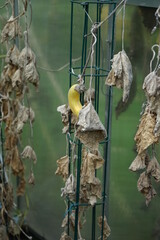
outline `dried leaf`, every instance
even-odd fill
[[[21,36],[22,35],[20,27],[17,20],[14,20],[14,18],[12,15],[9,20],[8,20],[1,33],[1,43],[2,43],[8,40],[11,40],[17,36]]]
[[[122,50],[121,55],[122,60],[123,74],[123,102],[127,102],[127,101],[129,97],[130,90],[133,78],[132,70],[132,66],[130,61],[127,55],[124,50]]]
[[[34,185],[35,185],[35,180],[34,173],[32,171],[29,177],[28,182],[28,183]]]
[[[104,216],[104,220],[103,231],[103,240],[107,240],[111,233],[111,230],[107,222],[106,216]],[[98,218],[98,224],[101,230],[102,230],[102,225],[103,217],[101,216],[99,217]],[[100,237],[97,239],[101,239],[101,235]]]
[[[64,129],[63,127],[62,133],[66,134],[69,130],[69,113],[71,116],[71,128],[73,128],[77,120],[76,116],[71,112],[69,106],[65,104],[63,105],[62,105],[58,107],[57,106],[57,111],[61,113],[62,121],[63,125],[64,123]]]
[[[133,78],[132,69],[131,63],[127,55],[123,49],[122,51],[115,55],[114,54],[112,68],[106,80],[106,84],[110,86],[115,86],[118,88],[123,88],[123,102],[127,102],[127,101],[129,97],[130,90]]]
[[[36,87],[40,86],[39,85],[39,75],[36,69],[35,65],[33,61],[31,61],[31,62],[27,64],[24,68],[24,79],[27,81],[31,83]]]
[[[103,165],[104,161],[100,156],[97,156],[91,153],[89,153],[84,150],[83,153],[82,165],[81,172],[81,199],[82,201],[90,203],[92,205],[93,205],[97,202],[97,198],[101,198],[101,184],[100,180],[96,177],[95,176],[95,170],[99,168]]]
[[[5,60],[6,62],[7,63],[18,66],[19,61],[19,57],[20,53],[19,50],[15,44],[13,47],[11,47],[7,53]]]
[[[160,94],[160,77],[158,77],[155,71],[154,71],[150,73],[145,77],[143,85],[143,89],[144,89],[147,95],[147,97],[156,96]]]
[[[63,232],[61,236],[60,240],[72,240],[72,238],[68,236],[66,232]]]
[[[136,156],[136,157],[132,163],[131,164],[129,168],[129,170],[134,171],[141,170],[145,168],[146,166],[146,154],[144,153],[141,154]]]
[[[142,115],[138,130],[134,139],[135,139],[137,147],[137,150],[139,155],[151,145],[158,142],[158,136],[157,138],[154,134],[154,130],[156,122],[156,118],[155,114],[153,114],[149,112],[146,112]]]
[[[88,89],[84,94],[84,102],[87,103],[90,99],[91,96],[91,100],[94,101],[95,99],[95,89],[91,88],[92,89]]]
[[[11,154],[12,158],[10,162],[10,165],[13,172],[13,174],[18,175],[20,175],[18,174],[24,172],[24,167],[22,162],[20,158],[19,152],[17,146],[16,146],[11,150]]]
[[[20,180],[17,190],[17,196],[23,196],[25,192],[25,188],[26,182],[23,175],[22,175],[19,180]]]
[[[156,194],[156,192],[152,186],[151,182],[151,178],[150,175],[149,175],[145,172],[143,172],[140,176],[137,183],[138,191],[139,191],[145,196],[146,200],[146,205],[148,206],[151,200]]]
[[[75,186],[76,188],[75,184],[75,180],[73,174],[71,174],[68,178],[65,184],[65,187],[61,189],[61,197],[66,197],[67,195],[70,199],[71,200],[75,201],[74,200],[75,196]]]
[[[68,178],[68,175],[69,171],[68,173],[69,163],[69,158],[66,154],[66,156],[62,157],[61,158],[57,160],[57,163],[58,167],[55,173],[57,175],[63,176],[62,177],[64,181]]]
[[[17,69],[12,77],[12,87],[15,89],[21,89],[22,92],[23,89],[23,84],[22,77],[22,73],[20,69]]]
[[[19,60],[19,65],[22,69],[23,68],[28,64],[31,62],[33,62],[34,65],[36,62],[36,58],[34,53],[31,49],[31,48],[27,46],[28,47],[23,48],[21,52],[20,51]]]
[[[21,154],[21,156],[23,159],[27,158],[33,160],[33,161],[35,165],[37,161],[37,157],[35,152],[32,148],[31,146],[26,146]]]
[[[149,163],[146,170],[147,174],[151,174],[153,176],[157,183],[158,182],[160,181],[160,166],[156,158],[154,156]]]
[[[106,136],[106,131],[103,125],[100,120],[98,115],[93,106],[91,102],[87,104],[89,105],[83,107],[79,114],[79,119],[77,124],[76,137],[87,147],[92,150],[98,150],[98,146],[100,141],[104,140]]]

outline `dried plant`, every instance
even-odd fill
[[[4,214],[8,219],[8,224],[7,228],[11,235],[16,235],[20,233],[20,227],[12,221],[13,203],[13,193],[17,191],[17,195],[24,195],[26,182],[25,165],[25,161],[22,161],[23,158],[27,158],[32,159],[33,163],[36,163],[37,159],[35,152],[31,146],[26,146],[21,154],[20,146],[24,146],[22,142],[20,142],[24,126],[28,123],[28,127],[32,128],[32,124],[35,118],[35,114],[30,105],[28,95],[30,82],[37,88],[39,84],[39,76],[36,67],[36,57],[29,45],[28,32],[28,23],[23,24],[22,21],[26,22],[26,17],[21,21],[18,19],[28,14],[28,1],[25,1],[25,7],[23,0],[18,3],[23,6],[18,7],[24,11],[17,16],[15,16],[14,2],[12,0],[7,3],[10,12],[12,12],[12,14],[1,31],[1,44],[7,47],[5,60],[0,79],[0,93],[1,97],[0,101],[1,113],[1,122],[4,126],[4,135],[5,140],[4,145],[4,157],[3,161],[5,164],[1,170],[5,173],[0,177],[3,181],[0,191],[0,197],[3,204],[1,214],[0,221],[4,219]],[[19,179],[19,183],[17,189],[12,189],[12,178],[7,176],[6,169]],[[21,51],[16,43],[16,41],[21,36],[25,46]],[[31,175],[30,175],[27,183],[34,184],[34,176],[33,169],[31,169]],[[0,235],[4,232],[5,228],[0,228]],[[0,239],[9,239],[6,237],[0,237]],[[27,102],[28,106],[25,106],[25,102]],[[22,33],[24,30],[24,36]]]

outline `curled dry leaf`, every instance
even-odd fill
[[[92,150],[98,150],[98,146],[100,141],[104,140],[106,136],[106,131],[103,125],[100,120],[98,115],[93,106],[91,102],[82,108],[82,109],[79,114],[79,119],[77,125],[76,133],[76,137],[87,147]]]
[[[24,167],[22,162],[20,158],[19,152],[17,146],[15,146],[11,151],[11,158],[10,165],[14,175],[18,175],[23,172],[24,172]]]
[[[63,232],[61,236],[60,240],[71,240],[73,239],[69,236],[68,236],[66,232]]]
[[[123,49],[122,51],[115,55],[114,54],[112,68],[106,80],[106,84],[110,86],[115,86],[118,88],[122,88],[123,90],[123,102],[127,102],[127,101],[129,97],[130,90],[133,78],[132,69],[131,63],[125,51]]]
[[[21,177],[20,175],[19,184],[17,190],[17,196],[23,196],[25,192],[25,188],[26,182],[23,175]]]
[[[17,36],[21,36],[22,35],[20,26],[19,25],[17,19],[16,21],[12,15],[9,20],[8,20],[1,33],[1,43],[5,42],[6,41],[11,40]]]
[[[85,103],[89,101],[91,96],[91,100],[94,101],[95,99],[95,89],[93,88],[89,89],[84,93],[84,101]]]
[[[160,167],[159,163],[155,157],[153,157],[150,162],[149,162],[146,170],[147,174],[151,174],[154,178],[156,181],[157,182],[159,182],[160,180]]]
[[[64,181],[68,178],[68,175],[69,171],[68,173],[69,163],[69,158],[66,154],[66,156],[62,157],[61,158],[57,160],[57,163],[58,167],[55,173],[57,175],[63,176],[62,177]]]
[[[38,87],[39,85],[39,75],[35,66],[34,62],[32,60],[31,62],[27,64],[24,68],[24,79],[28,82],[32,83],[35,87]]]
[[[7,53],[5,60],[5,62],[9,64],[18,66],[19,61],[19,57],[20,53],[19,50],[15,44],[13,47],[11,47]]]
[[[110,235],[111,234],[111,230],[107,222],[107,219],[105,215],[104,217],[104,224],[103,229],[104,227],[103,232],[103,240],[107,240],[107,239]],[[98,218],[98,224],[100,228],[101,229],[102,229],[102,225],[103,217],[101,216],[99,217]],[[97,239],[101,239],[101,235],[100,237]]]
[[[36,61],[36,58],[34,53],[29,46],[26,46],[25,49],[24,47],[20,53],[19,58],[19,65],[22,69],[23,68],[28,64],[31,62],[33,62],[35,65]]]
[[[33,160],[33,161],[35,165],[37,161],[37,157],[35,152],[31,146],[26,146],[21,154],[21,156],[23,159],[27,158]]]
[[[156,191],[155,190],[152,186],[151,182],[151,178],[150,175],[149,175],[145,172],[143,172],[140,176],[138,180],[137,185],[138,191],[139,191],[145,196],[146,200],[146,205],[148,206],[152,198],[156,195]]]
[[[69,106],[65,104],[63,105],[62,105],[58,107],[57,106],[57,111],[61,113],[62,122],[64,125],[64,129],[63,127],[62,133],[66,134],[69,130],[69,114],[71,114],[71,127],[72,129],[75,124],[77,120],[76,116],[71,112]]]
[[[137,147],[137,150],[139,155],[151,145],[158,142],[158,136],[157,138],[154,134],[154,130],[156,122],[156,118],[155,114],[153,114],[149,112],[146,112],[142,115],[141,120],[138,129],[137,133],[136,134],[134,139],[135,139]]]
[[[160,77],[158,77],[155,71],[154,71],[150,73],[145,77],[143,85],[143,89],[145,90],[147,97],[158,96],[160,93]]]
[[[145,168],[146,166],[146,157],[147,157],[145,152],[144,152],[139,155],[137,155],[133,162],[131,164],[129,168],[129,170],[134,171],[141,170]]]
[[[64,197],[69,196],[70,200],[74,200],[75,196],[75,190],[76,186],[75,181],[73,174],[71,174],[68,178],[65,184],[65,187],[61,189],[61,196]]]
[[[95,155],[84,150],[83,153],[82,165],[81,172],[81,201],[91,203],[89,204],[93,205],[97,202],[97,198],[101,198],[101,184],[100,180],[96,177],[95,176],[95,170],[99,168],[103,165],[104,161],[102,158],[102,157]]]
[[[23,84],[22,77],[22,73],[20,69],[17,69],[12,77],[12,87],[15,89],[21,89],[22,92],[23,89]]]
[[[29,177],[28,182],[28,183],[32,185],[35,185],[35,180],[34,173],[32,171]]]

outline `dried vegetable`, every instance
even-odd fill
[[[137,185],[138,190],[143,194],[146,200],[147,207],[152,199],[156,194],[156,192],[152,185],[152,178],[156,182],[160,182],[160,166],[155,156],[155,145],[159,143],[160,135],[160,95],[160,78],[158,72],[157,66],[154,71],[152,71],[145,77],[143,85],[143,90],[145,91],[146,97],[145,109],[143,110],[137,132],[134,139],[136,143],[137,151],[137,156],[131,164],[129,169],[133,171],[143,170],[138,180]],[[153,45],[152,49],[158,45]],[[151,154],[148,153],[151,152]],[[158,48],[159,50],[159,45]]]
[[[67,227],[69,223],[70,224],[71,229],[74,231],[76,198],[77,176],[76,163],[78,158],[77,153],[77,144],[79,139],[83,143],[82,158],[80,173],[81,177],[80,178],[79,204],[79,208],[78,229],[79,239],[82,239],[80,230],[85,222],[85,213],[89,206],[94,206],[102,197],[102,191],[101,182],[99,178],[95,175],[95,171],[103,167],[104,161],[99,152],[99,143],[105,139],[107,135],[106,131],[97,114],[92,103],[89,99],[94,100],[94,89],[87,89],[85,96],[85,104],[83,107],[80,102],[80,93],[85,89],[84,85],[80,82],[81,83],[73,85],[69,91],[68,95],[69,103],[71,102],[71,106],[66,104],[58,107],[57,111],[61,113],[62,121],[64,127],[62,131],[66,136],[69,140],[71,147],[71,158],[67,155],[57,160],[57,167],[56,174],[61,176],[65,182],[64,186],[61,190],[61,195],[65,201],[70,200],[71,204],[70,210],[66,209],[67,212],[62,224],[64,231],[61,236],[61,239],[71,239],[66,232]],[[69,133],[69,129],[72,129],[72,140]],[[81,204],[86,204],[86,207],[82,207]],[[69,222],[68,224],[68,213],[69,215]]]
[[[39,82],[39,76],[36,67],[36,58],[34,53],[29,46],[28,31],[28,23],[25,24],[25,31],[20,25],[19,20],[23,15],[25,23],[28,12],[28,1],[20,1],[20,4],[24,11],[19,16],[15,16],[14,9],[14,1],[9,1],[4,7],[8,4],[8,8],[11,8],[12,16],[9,18],[1,32],[0,41],[4,46],[7,46],[7,51],[0,78],[0,90],[1,126],[4,125],[4,158],[1,163],[1,170],[3,170],[3,176],[0,176],[3,181],[0,183],[1,189],[0,193],[2,209],[0,219],[5,226],[6,222],[6,213],[8,217],[7,224],[11,230],[10,233],[14,236],[18,234],[15,227],[11,227],[15,224],[10,214],[13,209],[13,195],[15,191],[11,188],[12,184],[10,177],[7,176],[6,171],[8,169],[12,171],[13,175],[19,179],[19,183],[17,189],[16,188],[17,195],[24,195],[26,183],[25,168],[25,159],[29,159],[31,168],[28,180],[28,184],[34,184],[35,180],[34,178],[33,167],[37,160],[36,154],[32,146],[24,146],[21,140],[21,136],[24,130],[24,127],[28,125],[31,130],[28,131],[32,132],[32,126],[35,118],[35,114],[29,103],[28,95],[31,84],[38,88]],[[21,37],[25,47],[22,50],[18,48],[18,37]],[[27,104],[25,103],[27,98]],[[23,146],[24,150],[22,150]]]

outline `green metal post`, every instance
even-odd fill
[[[71,72],[72,68],[72,50],[73,34],[73,10],[74,12],[73,6],[73,2],[71,2],[71,16],[70,31],[70,69],[69,73],[70,71],[69,82],[69,88],[71,87],[72,83],[72,76]],[[69,163],[68,170],[70,176],[71,168],[71,144],[69,140],[68,141],[68,149]],[[68,212],[68,218],[67,233],[69,236],[70,232],[70,212]],[[71,113],[69,116],[69,133],[71,133]],[[70,209],[70,202],[68,199],[68,209]]]
[[[109,176],[110,148],[111,130],[111,126],[112,108],[112,87],[108,87],[107,92],[107,98],[106,114],[105,119],[106,117],[106,127],[108,136],[105,148],[105,156],[104,173],[103,182],[104,180],[103,191],[103,196],[102,215],[102,220],[103,218],[102,225],[101,236],[101,240],[103,240],[104,221],[105,212],[106,208],[106,195],[107,195],[108,198],[109,189]],[[108,45],[109,43],[108,52],[108,70],[110,70],[110,59],[112,59],[113,55],[114,44],[115,24],[115,14],[114,14],[109,21],[108,26]],[[112,4],[114,5],[109,7],[109,13],[113,11],[116,7],[116,4]],[[108,205],[108,201],[107,202]]]

